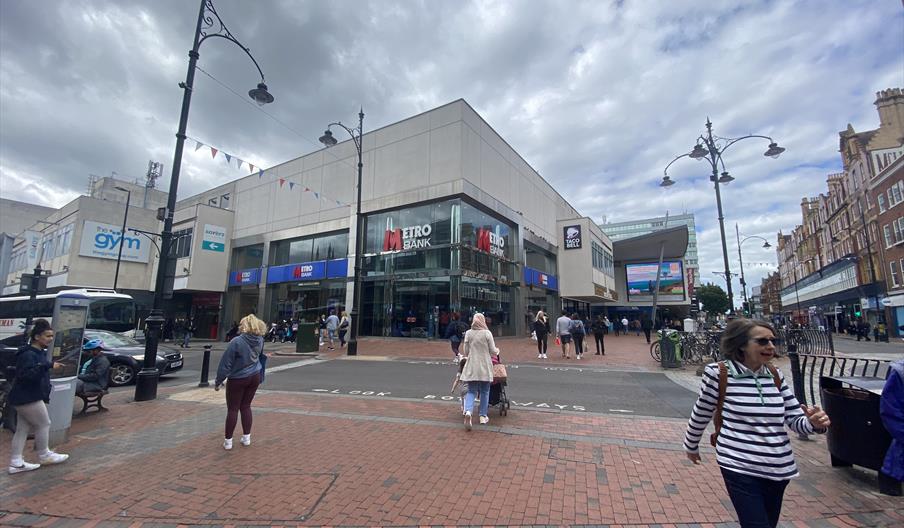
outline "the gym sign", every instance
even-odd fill
[[[498,234],[499,227],[497,225],[496,229],[497,231],[493,232],[488,229],[482,228],[477,228],[477,250],[485,251],[495,256],[504,256],[504,249],[505,241],[503,237]]]
[[[421,226],[417,226],[392,229],[388,227],[384,233],[384,238],[382,250],[385,252],[425,248],[430,247],[430,236],[432,232],[432,228],[430,224],[425,224]]]
[[[87,257],[117,260],[122,243],[122,261],[147,263],[149,259],[149,250],[150,242],[146,239],[142,240],[141,235],[135,234],[127,234],[123,237],[121,231],[121,226],[100,223],[86,220],[84,224],[81,239],[79,255]]]

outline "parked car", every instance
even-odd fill
[[[138,372],[141,370],[144,357],[144,345],[133,339],[118,333],[101,330],[85,329],[85,339],[101,339],[110,350],[104,352],[110,363],[110,387],[123,386],[134,382]],[[16,362],[15,356],[17,351],[25,342],[25,335],[19,334],[3,339],[0,343],[0,377],[5,377],[7,366],[14,367]],[[156,367],[161,376],[181,370],[183,366],[183,358],[181,352],[160,344],[156,361]]]
[[[109,350],[104,352],[110,363],[110,386],[116,386],[127,385],[134,382],[137,374],[142,368],[144,357],[144,345],[132,338],[119,333],[101,330],[85,329],[85,339],[101,339]],[[183,357],[179,351],[159,344],[156,362],[156,367],[161,376],[181,370],[183,366]]]

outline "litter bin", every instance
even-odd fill
[[[659,331],[661,364],[662,368],[677,368],[681,367],[680,344],[680,334],[676,330],[669,329]]]
[[[319,323],[300,322],[298,326],[298,332],[296,338],[296,353],[306,353],[317,352],[319,349]]]
[[[882,422],[879,409],[880,399],[885,380],[877,377],[863,377],[821,376],[820,385],[823,407],[832,422],[827,434],[827,443],[832,466],[838,467],[856,465],[878,471],[879,492],[890,495],[901,495],[901,483],[882,473],[880,469],[892,439]]]

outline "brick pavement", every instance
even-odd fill
[[[680,448],[684,420],[513,408],[506,418],[491,411],[491,423],[468,433],[461,428],[457,403],[285,392],[262,390],[255,401],[254,444],[248,448],[237,444],[229,453],[220,447],[224,414],[223,393],[186,385],[161,387],[157,401],[134,403],[129,392],[115,392],[105,399],[112,411],[74,419],[69,441],[59,449],[73,455],[68,463],[14,476],[0,475],[0,526],[14,526],[359,525],[589,525],[734,526],[734,515],[710,450],[704,450],[704,465],[690,465]],[[823,438],[808,442],[793,441],[802,476],[789,485],[782,519],[785,526],[900,526],[904,521],[904,499],[881,496],[875,490],[875,476],[861,470],[831,468]],[[599,367],[656,370],[641,339],[631,337],[611,338],[606,357],[588,356],[586,361]],[[369,339],[361,342],[361,355],[430,359],[447,357],[447,344]],[[499,345],[508,362],[537,362],[530,340],[501,339]],[[0,433],[0,460],[9,457],[9,432]]]

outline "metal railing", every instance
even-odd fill
[[[796,350],[798,354],[805,354],[817,356],[834,356],[834,344],[831,332],[824,330],[802,328],[800,329],[777,329],[776,332],[778,340],[776,344],[776,352],[778,356],[784,356],[789,354],[792,350]]]
[[[836,355],[832,356],[803,353],[799,354],[793,351],[789,353],[795,395],[801,404],[821,405],[821,399],[819,389],[819,384],[821,376],[849,376],[886,378],[891,359],[840,356]]]

